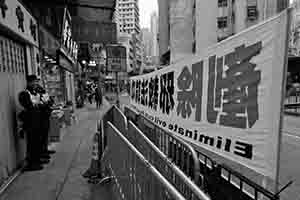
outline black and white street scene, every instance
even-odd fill
[[[0,200],[300,200],[300,0],[0,0]]]

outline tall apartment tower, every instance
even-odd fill
[[[138,4],[138,0],[117,0],[117,5],[119,13],[119,21],[120,19],[119,25],[120,33],[136,34],[139,35],[141,31],[140,28],[140,17]]]
[[[151,32],[151,52],[152,62],[155,66],[156,65],[159,63],[159,57],[158,40],[158,17],[156,12],[153,12],[151,15],[151,22],[150,26]]]
[[[160,59],[168,58],[170,63],[173,63],[195,53],[200,53],[208,47],[217,43],[252,26],[273,16],[280,11],[287,7],[288,0],[206,0],[208,1],[198,0],[181,1],[167,0],[164,1],[158,0],[159,10],[159,49]]]
[[[151,54],[151,45],[152,35],[149,29],[150,28],[142,28],[142,41],[143,57],[143,62],[146,64],[151,62],[150,58]]]

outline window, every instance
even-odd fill
[[[227,27],[227,16],[223,17],[218,17],[218,22],[217,20],[218,26],[219,29],[223,29]]]
[[[227,7],[228,5],[228,4],[227,0],[218,0],[218,7]]]
[[[251,21],[253,21],[257,19],[258,15],[257,6],[247,6],[247,19]]]

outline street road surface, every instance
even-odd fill
[[[282,143],[280,169],[280,184],[284,184],[291,180],[295,181],[291,187],[286,189],[282,194],[282,200],[300,200],[300,117],[289,116],[285,116],[284,121],[283,132]]]
[[[281,193],[281,200],[300,200],[300,117],[289,116],[285,116],[284,120],[281,151],[280,172],[280,187],[282,187],[286,184],[291,180],[295,181],[292,185]],[[222,158],[203,149],[200,150],[212,158],[220,162],[225,163],[229,165],[234,169],[240,171],[245,176],[249,178],[262,186],[262,178],[252,171],[244,170],[243,166],[232,164],[232,161],[225,160]],[[129,105],[129,97],[124,94],[120,95],[120,100],[121,104],[125,105]],[[275,186],[273,184],[269,179],[267,182],[267,187],[271,189]]]

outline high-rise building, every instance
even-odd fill
[[[129,59],[131,59],[130,63],[132,63],[132,66],[127,66],[131,69],[135,70],[140,68],[142,63],[142,43],[140,35],[141,34],[140,25],[140,17],[139,13],[138,0],[117,0],[117,7],[119,18],[118,22],[119,34],[122,36],[129,34],[126,38],[130,36],[130,41],[129,45],[132,45],[128,48],[133,50],[135,56]]]
[[[150,32],[151,30],[151,56],[152,64],[157,65],[159,60],[158,58],[159,58],[158,40],[158,17],[156,12],[153,12],[151,15]]]
[[[163,65],[167,65],[169,64],[170,56],[170,51],[169,47],[170,43],[170,32],[169,13],[169,0],[163,0],[165,1],[159,0],[158,1],[158,28],[158,37],[160,64]]]
[[[131,34],[135,33],[136,34],[140,34],[141,30],[140,29],[140,17],[139,13],[138,0],[118,0],[117,5],[117,6],[119,13],[120,21],[119,26],[121,34],[122,33],[127,33]]]
[[[142,44],[143,52],[144,62],[147,57],[151,56],[151,43],[152,35],[149,29],[150,28],[142,28]]]
[[[191,54],[200,52],[210,46],[239,32],[271,17],[286,7],[288,0],[214,0],[203,2],[203,0],[179,1],[162,1],[158,0],[159,10],[159,46],[161,59],[166,56],[171,63],[179,60]]]

